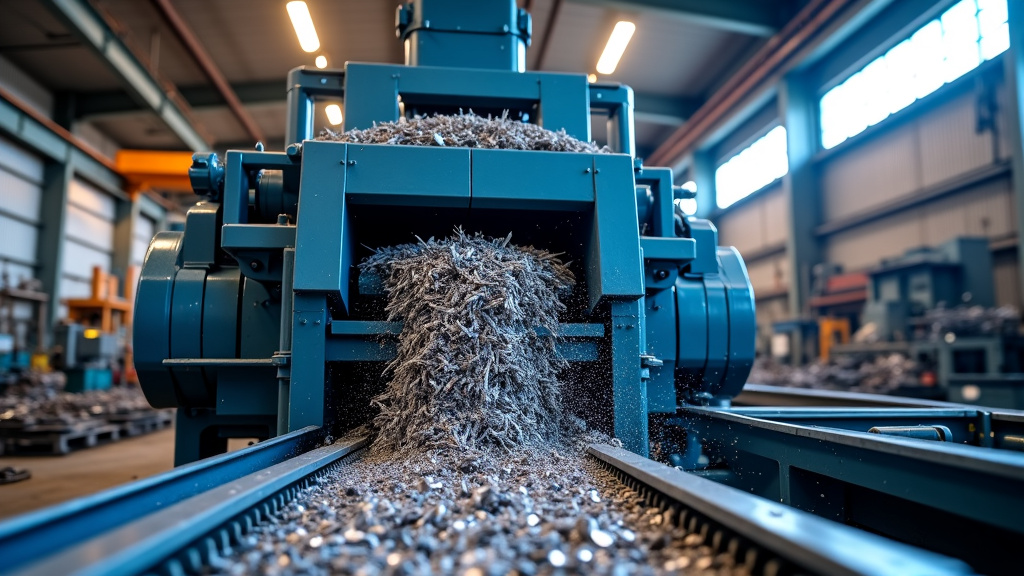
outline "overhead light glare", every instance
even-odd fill
[[[306,2],[302,1],[292,1],[287,3],[286,8],[298,38],[301,47],[305,52],[310,53],[317,51],[320,47],[320,43]]]
[[[604,75],[609,75],[614,72],[625,50],[635,31],[636,27],[634,23],[627,21],[618,21],[612,32],[596,67],[597,72]]]
[[[596,83],[598,78],[596,74],[591,73],[590,75],[589,73],[587,78],[589,83]]]
[[[343,115],[340,106],[336,104],[331,104],[325,107],[325,113],[330,124],[335,126],[341,124],[343,120]]]
[[[322,69],[327,68],[327,58],[323,55],[318,55],[315,60],[315,64],[317,68]]]

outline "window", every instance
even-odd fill
[[[1007,0],[962,0],[941,15],[837,86],[825,93],[820,102],[821,140],[824,148],[829,149],[904,108],[975,68],[982,62],[995,57],[1008,48]]]
[[[785,175],[788,171],[788,163],[786,133],[785,127],[778,126],[717,168],[715,175],[717,204],[719,208],[725,208],[757,191]]]

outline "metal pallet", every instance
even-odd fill
[[[105,443],[116,441],[121,437],[122,430],[119,426],[98,421],[63,429],[55,429],[51,426],[36,426],[19,429],[7,429],[0,441],[0,454],[65,455],[74,450],[93,447]]]

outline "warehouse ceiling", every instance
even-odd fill
[[[534,15],[533,43],[528,56],[528,69],[591,74],[615,21],[626,19],[635,22],[638,30],[614,73],[599,79],[631,85],[636,92],[637,142],[640,156],[655,148],[797,11],[801,0],[519,0]],[[57,16],[52,0],[0,0],[0,53],[57,95],[55,117],[59,123],[88,122],[123,148],[184,149],[185,145],[164,121],[130,95],[122,79],[69,21]],[[313,55],[301,51],[281,0],[169,0],[171,4],[212,59],[272,149],[283,144],[285,120],[285,76],[293,66],[313,66]],[[169,94],[180,93],[183,113],[205,139],[219,149],[253,145],[252,133],[230,108],[158,8],[158,0],[93,0],[89,1]],[[307,0],[329,67],[341,67],[345,61],[400,63],[404,53],[394,33],[395,0]],[[597,128],[594,136],[600,138],[604,129]]]

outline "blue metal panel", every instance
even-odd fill
[[[343,262],[343,241],[348,223],[347,206],[345,200],[345,151],[348,146],[329,143],[309,142],[304,145],[302,162],[304,173],[308,175],[302,179],[297,220],[295,277],[294,286],[296,291],[308,291],[315,290],[341,293],[343,302],[347,299],[349,269]]]
[[[639,299],[644,293],[637,215],[632,170],[632,159],[624,155],[594,156],[594,178],[596,194],[593,229],[590,248],[587,259],[587,281],[590,307],[594,309],[602,299]]]
[[[643,252],[644,260],[665,260],[681,262],[688,261],[695,259],[697,254],[697,241],[691,238],[669,238],[641,237],[640,241]]]
[[[651,229],[648,236],[665,237],[675,237],[675,217],[673,179],[672,170],[667,168],[642,168],[636,175],[636,183],[650,185],[654,200],[651,221]]]
[[[687,222],[690,229],[691,237],[696,241],[696,257],[690,265],[689,273],[698,274],[718,273],[719,266],[716,252],[718,244],[717,231],[711,221],[695,218],[688,218]]]
[[[292,349],[303,351],[298,355],[294,355],[291,376],[288,420],[289,426],[293,431],[307,426],[319,426],[324,424],[326,367],[325,344],[328,317],[326,302],[326,298],[321,294],[296,292],[293,303],[294,310],[292,328]]]
[[[370,145],[349,144],[348,149],[345,194],[349,202],[358,203],[416,206],[455,207],[469,207],[471,191],[470,150],[466,148],[458,148]]]
[[[677,354],[677,343],[675,291],[674,287],[648,295],[644,300],[646,339],[646,352],[662,362],[662,366],[653,366],[649,368],[648,393],[648,411],[653,412],[674,412],[678,405],[675,384],[675,370]]]
[[[614,436],[622,441],[624,447],[633,452],[646,457],[649,453],[648,436],[648,405],[647,382],[640,377],[641,366],[640,362],[642,351],[641,343],[642,333],[641,319],[642,313],[642,302],[638,300],[627,302],[611,302],[611,339],[613,403],[614,407]]]
[[[568,210],[589,208],[594,201],[593,155],[552,152],[491,150],[472,150],[472,206],[479,208],[496,208]]]

